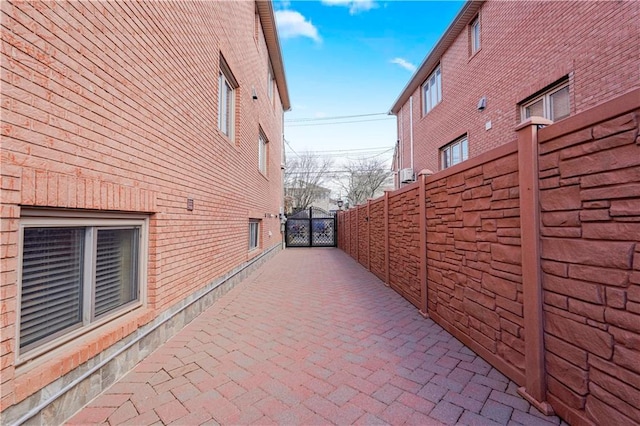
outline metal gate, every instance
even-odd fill
[[[336,247],[336,220],[335,215],[316,207],[311,208],[303,210],[291,216],[287,217],[285,237],[287,247]]]

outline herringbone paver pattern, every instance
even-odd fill
[[[287,249],[263,266],[70,420],[68,424],[174,424],[178,425],[221,424],[280,424],[284,425],[345,424],[376,425],[380,424],[557,425],[562,422],[556,417],[544,417],[517,395],[515,385],[432,321],[423,318],[413,306],[338,249]]]

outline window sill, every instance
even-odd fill
[[[139,328],[143,318],[152,311],[144,307],[142,303],[132,305],[111,317],[95,323],[88,327],[81,328],[71,332],[66,336],[62,336],[59,340],[46,343],[40,347],[35,348],[16,358],[16,376],[27,373],[39,367],[53,365],[57,362],[61,364],[60,377],[117,343],[128,335],[125,330],[131,329],[130,325],[135,324],[134,332]],[[103,343],[106,340],[110,339],[110,335],[119,335],[118,329],[123,330],[120,339]]]

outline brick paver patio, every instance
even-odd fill
[[[432,321],[421,316],[417,309],[338,249],[287,249],[265,264],[141,363],[136,368],[69,420],[68,424],[178,424],[182,425],[217,424],[279,424],[284,425],[377,424],[559,425],[560,418],[543,416],[515,393],[517,386]]]

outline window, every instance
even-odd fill
[[[426,114],[438,104],[442,99],[441,76],[440,66],[439,65],[426,81],[423,86],[423,94],[424,114]]]
[[[468,139],[466,135],[449,144],[442,148],[441,149],[441,159],[442,169],[445,169],[468,159]]]
[[[103,319],[114,315],[141,302],[141,264],[145,249],[140,242],[146,239],[146,223],[144,219],[115,219],[85,218],[69,219],[35,215],[21,219],[21,251],[19,325],[19,349],[22,354],[51,341],[63,338],[78,329],[82,330]]]
[[[268,98],[273,101],[274,91],[274,87],[275,83],[273,75],[273,72],[270,66],[269,66],[268,70],[267,87]]]
[[[268,142],[262,131],[260,131],[258,141],[258,163],[260,172],[266,176],[267,172],[268,145],[267,147]]]
[[[253,250],[259,247],[259,239],[260,221],[252,219],[249,222],[249,250]]]
[[[235,113],[235,90],[238,86],[225,61],[221,58],[219,78],[219,100],[218,123],[219,129],[232,140],[234,139]]]
[[[527,119],[533,116],[540,116],[549,119],[553,121],[557,121],[570,116],[570,95],[568,81],[562,84],[554,87],[522,105],[521,115],[523,119]]]
[[[475,54],[476,52],[480,50],[481,45],[480,40],[480,21],[478,16],[470,23],[470,51],[471,55]]]

